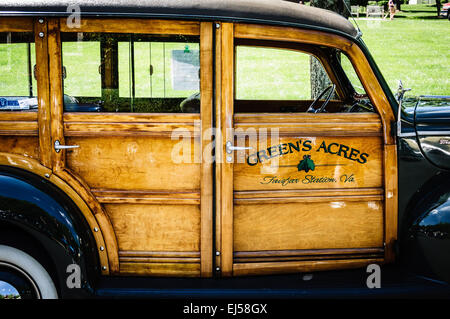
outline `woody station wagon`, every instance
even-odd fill
[[[116,6],[105,0],[78,1],[76,6],[60,1],[4,1],[0,4],[0,286],[23,298],[40,298],[137,295],[152,296],[274,295],[283,296],[358,295],[404,291],[448,294],[450,278],[450,109],[448,97],[405,98],[402,86],[397,97],[392,94],[358,32],[348,20],[332,12],[298,4],[272,0],[250,0],[120,1]],[[382,287],[378,290],[366,288],[367,265],[383,265]],[[327,84],[316,93],[311,79],[321,76]],[[302,281],[303,273],[314,273],[312,281]],[[396,274],[388,284],[388,271]]]

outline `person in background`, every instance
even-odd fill
[[[393,0],[389,0],[388,4],[389,12],[384,18],[385,20],[388,14],[390,15],[390,20],[393,20],[396,10],[396,8],[395,4]]]

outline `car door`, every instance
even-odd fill
[[[103,266],[103,273],[127,275],[172,276],[212,276],[212,165],[210,160],[201,156],[206,145],[199,137],[212,126],[212,23],[200,22],[129,19],[86,19],[78,26],[67,25],[65,19],[50,19],[48,27],[50,64],[53,161],[54,172],[74,188],[89,205],[100,225],[94,232],[102,231],[107,247],[98,247],[100,253],[107,254],[108,266]]]
[[[348,50],[350,41],[327,33],[278,27],[223,23],[217,33],[216,83],[220,83],[216,101],[216,123],[222,136],[217,165],[216,209],[216,268],[223,276],[265,274],[323,270],[359,267],[372,263],[381,263],[392,260],[392,244],[396,234],[396,173],[395,144],[386,132],[392,113],[376,82],[361,53],[356,49]],[[375,108],[373,112],[349,112],[342,91],[325,55],[321,55],[321,46],[338,49],[347,54]],[[314,63],[322,68],[322,72],[328,75],[330,84],[337,85],[336,94],[326,106],[325,112],[313,113],[306,112],[311,103],[311,78],[317,74],[310,66]],[[324,98],[317,102],[316,109],[324,102]]]

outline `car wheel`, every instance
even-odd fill
[[[56,289],[52,279],[43,266],[35,259],[26,253],[18,249],[8,246],[0,245],[0,299],[4,299],[8,298],[15,299],[57,299],[58,297]]]

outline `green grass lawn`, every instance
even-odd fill
[[[401,11],[397,12],[395,16],[397,18],[420,19],[435,19],[437,15],[437,13],[436,6],[434,5],[420,4],[422,5],[410,5],[404,4],[402,5],[401,6]]]
[[[311,96],[310,73],[310,57],[305,53],[295,51],[256,47],[238,46],[236,49],[236,98],[241,99],[278,100],[294,100],[309,99]]]
[[[30,92],[28,74],[28,57],[27,53],[28,51],[26,43],[13,43],[11,44],[0,44],[0,96],[8,96],[12,95],[23,96],[28,96]],[[34,53],[35,49],[34,44],[31,44],[30,52],[31,64],[35,65],[35,55]],[[36,80],[32,78],[33,93],[36,94],[37,91]]]
[[[421,5],[403,5],[404,12],[399,13],[393,21],[378,19],[367,20],[363,19],[356,20],[363,33],[363,39],[375,60],[392,91],[396,91],[398,84],[398,80],[402,80],[405,86],[414,89],[408,94],[415,95],[450,95],[450,22],[445,19],[436,19],[436,7]],[[237,50],[237,97],[242,98],[266,98],[275,94],[276,98],[280,98],[283,90],[287,91],[285,97],[290,98],[296,98],[297,94],[292,94],[292,85],[297,86],[299,91],[298,96],[303,98],[311,93],[306,77],[309,77],[308,59],[289,51],[284,52],[277,50],[251,48]],[[256,86],[252,79],[256,79],[265,85]],[[284,62],[275,65],[271,62],[275,60]],[[349,68],[349,63],[344,63],[345,70]],[[285,83],[284,88],[280,88],[278,83]]]
[[[358,24],[363,32],[363,38],[392,91],[396,90],[398,79],[402,80],[405,86],[413,89],[410,94],[417,95],[425,94],[444,95],[450,95],[450,35],[449,31],[450,21],[443,19],[404,19],[396,18],[392,21],[386,20],[358,20]]]

